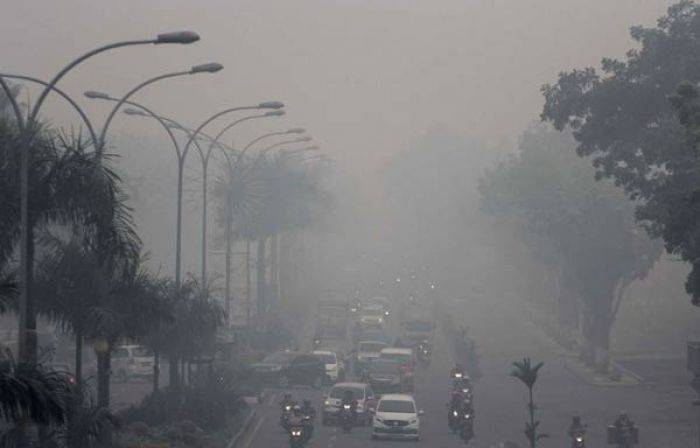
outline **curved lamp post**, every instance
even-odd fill
[[[59,95],[67,101],[76,111],[85,125],[91,137],[94,147],[97,148],[98,142],[97,137],[92,124],[83,110],[70,96],[56,86],[50,86],[51,90]],[[23,75],[19,75],[0,73],[0,84],[6,85],[1,78],[16,79],[32,82],[48,88],[49,83],[33,77]],[[21,113],[19,110],[15,110],[15,114],[18,122],[22,121]],[[10,96],[11,94],[8,86],[6,89],[3,85],[3,90],[5,90],[6,95]]]
[[[181,283],[182,245],[182,203],[183,187],[184,167],[189,149],[190,145],[193,143],[197,146],[202,156],[205,154],[201,149],[196,141],[198,136],[203,135],[202,130],[205,125],[222,115],[236,111],[246,110],[269,109],[280,109],[283,105],[278,102],[265,102],[252,106],[246,106],[227,109],[214,115],[213,117],[207,120],[194,131],[189,131],[183,126],[169,119],[162,119],[166,121],[170,121],[174,126],[188,133],[189,137],[184,148],[180,149],[178,145],[178,165],[177,198],[176,238],[175,284],[178,288]],[[203,234],[203,272],[206,273],[206,233]],[[107,100],[112,98],[107,95],[96,92],[90,92],[93,97]],[[129,115],[143,115],[129,110]],[[282,115],[282,113],[277,113],[271,116],[277,116]],[[214,148],[214,144],[212,144],[209,151]],[[206,209],[203,212],[206,217]],[[135,102],[131,104],[138,106]],[[262,114],[262,116],[267,116],[267,114]],[[206,196],[204,200],[206,203]]]
[[[125,103],[136,93],[140,90],[149,85],[168,78],[205,73],[215,73],[223,69],[223,65],[213,62],[197,65],[192,67],[188,70],[169,73],[150,78],[135,86],[122,97],[117,102],[110,112],[103,126],[99,136],[99,149],[100,155],[104,150],[105,140],[107,132],[111,123],[121,106]],[[100,96],[100,92],[90,91],[85,91],[85,97],[96,99],[96,98],[107,99]]]
[[[55,74],[44,88],[29,113],[25,125],[20,124],[21,139],[20,172],[20,276],[19,321],[19,361],[32,364],[36,363],[36,318],[30,288],[32,281],[33,260],[29,258],[31,246],[33,242],[33,231],[30,227],[29,216],[29,153],[36,128],[36,121],[39,112],[48,94],[68,72],[87,59],[98,54],[114,49],[129,46],[149,44],[189,44],[199,40],[199,34],[189,31],[178,31],[159,35],[154,39],[123,41],[109,44],[91,50],[68,63]],[[103,405],[108,405],[108,396],[98,396],[98,404]],[[19,110],[18,104],[12,96],[7,96],[14,110]],[[7,84],[2,81],[4,90]]]

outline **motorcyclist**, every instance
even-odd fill
[[[616,444],[617,443],[624,447],[632,446],[633,443],[635,443],[634,438],[635,426],[633,421],[628,416],[627,412],[622,411],[617,418],[614,423],[614,427],[616,428],[617,439]]]
[[[467,376],[464,368],[458,363],[456,363],[450,373],[450,378],[453,379],[461,379]]]
[[[293,399],[291,393],[285,393],[283,396],[282,400],[280,402],[280,407],[285,411],[287,406],[291,406],[290,407],[289,411],[296,403]]]
[[[313,420],[316,416],[316,411],[312,404],[311,405],[311,400],[307,399],[303,399],[301,407],[301,411],[303,415],[311,417]]]
[[[315,418],[316,414],[316,410],[312,405],[310,399],[304,399],[300,408],[299,406],[299,414],[301,415],[302,423],[305,433],[306,438],[307,440],[311,438],[313,434],[314,428],[313,422]]]
[[[580,416],[573,416],[572,421],[567,433],[572,440],[572,446],[577,447],[582,445],[586,429],[586,425],[583,424]]]
[[[353,415],[356,411],[358,403],[356,399],[354,398],[354,394],[352,390],[346,390],[344,393],[341,403],[343,406],[347,404],[348,404],[352,407],[350,409]]]

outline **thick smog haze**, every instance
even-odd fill
[[[700,0],[0,0],[0,448],[398,448],[402,438],[430,448],[700,447],[700,259]],[[62,90],[46,95],[27,76],[49,81],[68,61],[99,47],[56,84]],[[141,86],[120,109],[115,104],[134,87]],[[84,116],[69,107],[71,97]]]
[[[202,34],[202,42],[187,48],[170,47],[154,51],[147,47],[114,52],[107,57],[97,57],[74,72],[60,84],[67,92],[76,93],[88,89],[104,90],[116,95],[145,78],[211,60],[221,62],[226,70],[209,78],[176,79],[142,91],[138,99],[163,113],[178,109],[177,119],[193,125],[215,109],[275,98],[289,103],[294,115],[284,121],[296,125],[314,124],[313,132],[324,148],[352,171],[366,173],[368,165],[376,167],[439,123],[463,135],[495,143],[512,142],[534,117],[541,103],[540,84],[556,79],[557,72],[577,66],[597,65],[603,56],[620,57],[631,45],[628,30],[633,25],[652,25],[671,2],[658,0],[439,0],[433,1],[365,0],[137,1],[83,1],[69,0],[29,2],[4,1],[0,24],[3,30],[3,66],[42,78],[51,75],[66,59],[99,44],[126,38],[142,38],[170,30],[193,29]],[[271,126],[267,123],[242,127],[240,136]],[[129,127],[129,132],[160,132],[152,126]],[[86,105],[91,114],[106,113],[105,105]],[[51,116],[70,117],[52,101]],[[127,120],[121,117],[115,122],[114,133],[123,132]]]

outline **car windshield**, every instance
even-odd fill
[[[263,363],[276,364],[285,364],[289,363],[294,354],[289,352],[277,352],[267,356],[263,359]]]
[[[369,369],[369,373],[390,374],[395,374],[399,373],[399,369],[400,367],[397,363],[393,362],[387,362],[377,361],[370,364]]]
[[[396,353],[387,353],[383,352],[380,356],[381,359],[385,359],[395,361],[403,365],[410,364],[412,358],[410,354]]]
[[[432,325],[430,322],[422,321],[412,321],[405,324],[406,329],[410,331],[423,332],[428,332],[432,330]]]
[[[333,364],[337,363],[335,355],[331,354],[321,354],[317,353],[314,355],[321,359],[321,361],[325,364]]]
[[[363,352],[379,352],[384,348],[386,347],[386,344],[379,342],[360,342],[358,351]]]
[[[415,408],[413,402],[405,400],[380,400],[378,407],[378,412],[399,413],[408,413],[412,414],[415,413]]]
[[[331,389],[330,397],[336,399],[342,399],[347,391],[352,391],[354,399],[362,399],[364,396],[363,390],[361,387],[353,386],[338,386]]]
[[[133,355],[136,357],[149,357],[153,356],[153,352],[148,348],[144,347],[138,347],[133,350]]]

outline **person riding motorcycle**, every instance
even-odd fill
[[[308,416],[312,419],[315,419],[316,415],[316,411],[312,404],[311,405],[311,400],[307,399],[304,399],[301,406],[301,411],[304,416]]]
[[[585,437],[586,425],[583,424],[580,416],[573,416],[572,421],[567,433],[572,441],[572,447],[579,448],[584,446],[585,440],[584,442]]]
[[[458,363],[453,368],[450,373],[450,378],[454,380],[457,379],[461,379],[466,377],[466,373],[464,368]]]
[[[340,421],[344,431],[349,432],[355,422],[358,403],[354,396],[353,390],[346,390],[341,401]]]
[[[620,446],[625,447],[631,446],[635,443],[635,426],[633,422],[625,411],[622,411],[613,424],[616,429],[617,437],[618,440],[616,441]]]
[[[291,410],[291,409],[294,405],[296,403],[293,399],[291,393],[285,393],[283,396],[282,400],[280,402],[280,407],[284,410],[292,411]]]

